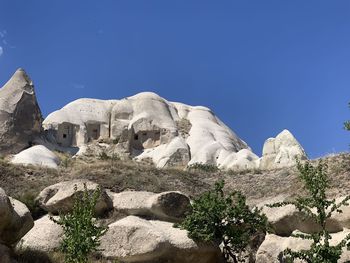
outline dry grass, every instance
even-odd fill
[[[61,181],[75,179],[89,179],[115,192],[131,189],[158,192],[173,190],[180,190],[191,197],[195,197],[207,190],[219,179],[225,179],[227,190],[240,190],[247,196],[248,200],[255,200],[273,197],[280,194],[291,196],[299,194],[302,188],[297,177],[298,172],[295,167],[269,171],[252,170],[239,173],[223,171],[212,172],[196,170],[186,171],[182,169],[158,169],[153,166],[145,165],[129,160],[125,161],[119,160],[99,160],[95,158],[88,158],[84,159],[71,159],[57,170],[27,166],[16,166],[0,160],[0,186],[10,195],[23,201],[32,199],[45,187]],[[350,154],[337,154],[322,159],[329,165],[329,172],[332,182],[332,187],[329,192],[331,197],[338,195],[350,194]]]

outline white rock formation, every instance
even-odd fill
[[[31,145],[31,144],[40,133],[42,128],[41,126],[42,118],[40,110],[35,95],[33,83],[23,69],[18,69],[11,78],[0,90],[0,153],[15,153]]]
[[[16,250],[23,251],[27,249],[44,252],[50,252],[58,249],[63,238],[63,231],[62,227],[51,220],[48,215],[46,215],[39,219],[34,222],[34,227],[20,240],[16,246]],[[56,216],[55,219],[59,219]]]
[[[173,223],[152,220],[148,221],[135,216],[129,216],[114,223],[110,224],[106,233],[101,239],[102,256],[112,260],[116,259],[125,262],[160,262],[183,263],[219,263],[221,258],[220,252],[216,246],[201,244],[195,242],[188,237],[186,231],[173,227]]]
[[[50,138],[62,146],[75,146],[84,148],[89,142],[99,140],[110,140],[114,142],[119,153],[124,152],[139,160],[149,157],[159,167],[172,166],[177,165],[182,166],[195,163],[203,163],[217,165],[224,168],[247,167],[257,167],[257,156],[252,153],[246,143],[239,138],[236,134],[223,123],[218,118],[210,109],[201,106],[195,107],[168,101],[151,92],[145,92],[120,100],[113,100],[79,99],[68,104],[61,109],[50,114],[43,122],[43,126]],[[246,150],[237,154],[242,149]]]
[[[91,192],[95,191],[100,185],[87,180],[73,180],[71,181],[66,181],[55,184],[47,187],[40,192],[37,198],[37,200],[42,208],[47,211],[55,214],[62,213],[66,213],[72,211],[74,204],[74,195],[77,193],[81,193],[84,189],[84,184],[86,184],[87,190]],[[112,201],[104,189],[100,189],[101,191],[99,199],[97,201],[95,208],[95,213],[98,215],[102,214],[107,211],[112,209]],[[75,192],[75,185],[77,188],[77,192]]]
[[[34,223],[30,213],[28,209],[25,205],[18,201],[12,198],[7,196],[4,190],[0,188],[0,243],[5,245],[10,246],[15,243],[19,240],[32,228]]]
[[[278,134],[276,138],[270,138],[265,141],[263,148],[263,153],[262,157],[260,161],[260,169],[273,169],[291,166],[295,165],[295,157],[302,160],[307,158],[305,151],[299,143],[291,133],[287,130],[283,130],[280,134]]]
[[[60,162],[59,158],[51,151],[44,146],[42,145],[37,145],[29,148],[15,155],[14,156],[11,160],[12,163],[17,164],[30,165],[34,165],[43,166],[55,169],[57,169]]]
[[[122,212],[129,215],[134,215],[147,216],[161,220],[174,222],[181,220],[189,210],[191,206],[189,198],[183,194],[179,192],[164,192],[157,194],[151,192],[137,191],[125,191],[118,193],[112,193],[113,197],[113,206],[115,210]]]

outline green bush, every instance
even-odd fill
[[[195,240],[200,241],[212,242],[218,245],[223,244],[222,254],[225,262],[229,262],[230,258],[235,262],[244,260],[243,254],[254,236],[260,232],[265,232],[267,228],[267,217],[263,215],[259,209],[255,208],[251,210],[246,203],[246,199],[242,193],[236,191],[226,195],[223,193],[224,181],[220,181],[215,184],[214,189],[203,194],[198,198],[194,200],[192,210],[183,221],[176,226],[188,231],[189,237]]]
[[[298,197],[295,201],[275,203],[267,206],[272,207],[281,207],[287,205],[293,205],[307,218],[314,220],[320,227],[320,231],[313,234],[303,234],[303,233],[292,235],[304,239],[312,240],[312,244],[309,250],[293,251],[288,248],[284,251],[282,257],[288,262],[294,262],[294,260],[299,259],[309,263],[337,263],[342,253],[342,248],[349,245],[350,235],[346,236],[343,240],[334,246],[329,245],[329,240],[332,238],[326,228],[326,221],[331,217],[334,212],[342,212],[340,207],[349,205],[348,202],[350,196],[348,196],[338,203],[333,199],[331,200],[327,199],[326,192],[330,185],[330,182],[327,173],[327,165],[321,162],[314,166],[308,161],[302,164],[297,159],[297,165],[300,180],[304,183],[304,187],[307,192],[306,197]]]
[[[65,261],[68,263],[87,263],[89,254],[97,250],[100,243],[99,241],[100,237],[104,234],[107,228],[103,227],[97,226],[94,218],[93,217],[97,201],[100,195],[100,189],[96,190],[92,193],[88,191],[86,184],[84,184],[84,191],[81,195],[77,191],[77,187],[75,184],[74,206],[72,211],[67,214],[60,214],[58,221],[51,217],[53,221],[62,226],[64,233],[64,237],[60,249],[65,255]]]
[[[219,171],[219,169],[216,165],[208,164],[198,163],[194,163],[190,165],[188,165],[187,169],[190,170],[197,170],[207,172],[215,172]]]

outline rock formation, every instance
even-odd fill
[[[210,109],[200,106],[196,107],[174,102],[170,102],[153,93],[145,92],[120,100],[111,100],[79,99],[52,113],[44,120],[43,126],[50,138],[60,145],[65,147],[76,146],[81,147],[93,141],[109,141],[114,143],[118,154],[126,153],[139,160],[150,158],[158,167],[175,166],[184,166],[195,163],[202,163],[222,166],[228,168],[234,167],[243,168],[252,166],[249,162],[254,162],[259,158],[251,152],[247,144],[243,141],[230,129],[218,119]],[[245,151],[237,154],[241,149]]]
[[[12,153],[16,153],[25,148],[30,146],[35,139],[40,134],[42,127],[41,128],[42,119],[41,112],[36,99],[33,83],[23,69],[18,69],[11,78],[0,90],[0,153],[5,154]]]
[[[14,156],[11,160],[11,162],[15,164],[32,165],[36,165],[43,166],[55,169],[57,169],[60,162],[59,158],[51,151],[44,146],[42,145],[35,145],[15,155]]]
[[[260,169],[273,169],[291,166],[295,165],[295,157],[302,160],[307,159],[305,151],[299,143],[291,133],[287,130],[284,130],[274,138],[270,138],[265,141],[263,148],[263,153],[262,157],[260,161]]]

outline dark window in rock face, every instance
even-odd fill
[[[134,137],[135,140],[138,140],[138,134],[135,134]]]
[[[63,138],[67,138],[67,134],[63,134]]]

